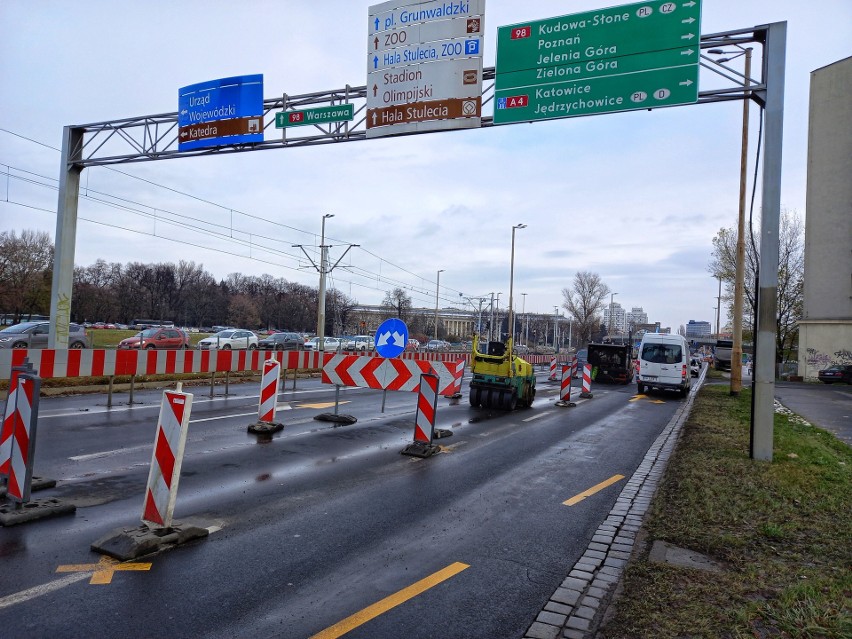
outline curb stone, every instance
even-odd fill
[[[569,575],[547,602],[541,612],[548,612],[548,606],[559,605],[561,611],[571,608],[560,628],[556,619],[539,615],[524,635],[524,639],[536,639],[553,636],[568,639],[592,639],[596,634],[614,594],[621,586],[621,577],[635,546],[642,537],[640,528],[677,442],[683,426],[690,414],[695,397],[705,379],[706,367],[682,405],[649,448],[642,461],[621,492],[608,516],[599,526],[583,554],[569,570]],[[590,556],[600,559],[603,554],[603,560],[589,573]],[[551,619],[554,623],[549,625],[544,619]]]

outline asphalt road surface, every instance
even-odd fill
[[[521,637],[582,552],[646,451],[682,402],[676,395],[635,396],[635,386],[595,386],[593,399],[579,401],[575,408],[555,408],[559,385],[547,383],[542,373],[534,407],[509,413],[470,408],[466,396],[461,400],[439,399],[436,427],[453,431],[437,454],[426,460],[399,454],[412,439],[416,394],[387,392],[384,414],[381,391],[348,389],[341,392],[341,411],[359,418],[356,424],[335,427],[312,417],[333,410],[334,390],[315,380],[302,380],[278,396],[283,432],[262,439],[245,431],[257,417],[258,387],[232,386],[230,397],[208,397],[208,387],[183,388],[195,393],[174,518],[198,518],[209,525],[211,536],[123,565],[112,573],[89,545],[116,528],[139,526],[161,394],[153,391],[135,394],[140,403],[128,407],[126,393],[108,410],[104,394],[41,399],[35,474],[58,479],[58,485],[32,498],[55,497],[78,506],[76,514],[0,529],[0,635],[4,638],[250,637],[311,638],[466,638]],[[564,501],[618,474],[625,477],[570,507]]]

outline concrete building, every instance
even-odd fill
[[[852,364],[852,56],[812,72],[810,89],[804,268],[804,299],[802,319],[799,323],[799,348],[798,353],[799,375],[814,379],[818,371],[834,363]]]
[[[686,339],[692,339],[709,338],[711,335],[711,324],[707,321],[701,321],[689,320],[689,321],[685,328],[686,330]]]
[[[615,334],[627,331],[626,318],[626,313],[624,308],[617,302],[613,302],[611,305],[607,304],[604,308],[603,315],[603,323],[607,328],[611,334]]]
[[[632,307],[631,311],[626,314],[626,320],[628,328],[632,325],[636,326],[648,323],[648,316],[642,307]]]

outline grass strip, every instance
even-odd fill
[[[655,638],[762,639],[766,638],[849,639],[852,635],[852,450],[829,433],[808,424],[796,415],[774,415],[774,461],[770,463],[748,459],[751,390],[730,397],[727,385],[707,385],[701,390],[645,523],[646,543],[638,549],[624,575],[623,591],[615,602],[614,613],[599,631],[598,639]],[[661,540],[707,555],[725,567],[716,573],[652,562],[647,557],[653,540]]]

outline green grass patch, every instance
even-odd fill
[[[761,639],[770,637],[828,639],[852,638],[852,450],[830,434],[805,423],[796,416],[775,415],[773,463],[749,460],[750,389],[746,389],[737,397],[731,397],[726,385],[708,385],[702,388],[645,522],[649,545],[625,571],[623,595],[616,601],[615,614],[598,635],[603,639],[641,637]],[[720,574],[648,562],[647,550],[656,538],[706,554],[725,566]]]

